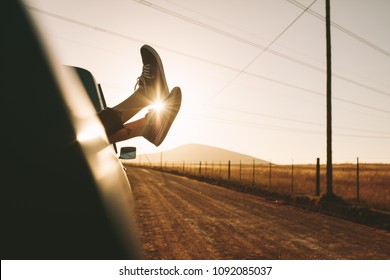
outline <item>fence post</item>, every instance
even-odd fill
[[[239,173],[239,180],[241,183],[242,175],[242,163],[240,159]]]
[[[294,189],[294,164],[292,159],[291,172],[291,192],[293,195]]]
[[[361,200],[360,199],[360,173],[359,175],[360,171],[359,157],[357,157],[357,201]]]
[[[199,175],[201,175],[201,166],[202,164],[200,160],[199,165]]]
[[[231,171],[230,166],[231,168],[231,162],[229,159],[228,164],[228,180],[230,180]]]
[[[272,164],[270,160],[269,167],[269,186],[271,189],[272,177]]]
[[[253,173],[252,184],[254,187],[255,183],[255,159],[253,159]]]
[[[316,173],[316,190],[315,194],[316,196],[320,196],[320,158],[317,158]]]

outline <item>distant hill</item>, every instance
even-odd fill
[[[257,163],[267,163],[266,161],[247,155],[223,149],[215,147],[205,145],[197,144],[186,144],[170,150],[162,152],[162,162],[188,162],[195,163],[200,161],[205,162],[211,163],[212,162],[216,163],[223,162],[228,162],[229,160],[233,163],[239,163],[240,159],[243,164],[253,163],[254,158]],[[136,159],[144,162],[161,162],[161,153],[154,153],[152,154],[138,154]]]

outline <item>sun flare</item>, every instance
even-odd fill
[[[160,100],[158,100],[152,104],[151,108],[157,111],[158,112],[162,112],[160,111],[164,110],[165,105],[163,104],[165,103]]]

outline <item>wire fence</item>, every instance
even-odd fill
[[[249,186],[263,190],[285,194],[313,196],[320,196],[326,192],[326,166],[321,164],[317,158],[317,162],[312,164],[304,164],[278,165],[273,163],[261,164],[254,161],[252,164],[237,162],[227,161],[208,162],[204,161],[194,162],[169,162],[147,163],[134,163],[133,165],[170,171],[185,175],[191,175],[209,179],[230,181],[238,186]],[[366,205],[381,210],[390,211],[390,164],[377,164],[359,163],[359,159],[356,164],[333,164],[333,189],[335,194],[348,201],[358,204]]]

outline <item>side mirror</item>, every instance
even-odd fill
[[[119,158],[122,159],[135,159],[136,157],[136,147],[122,147],[120,150],[120,154]]]

